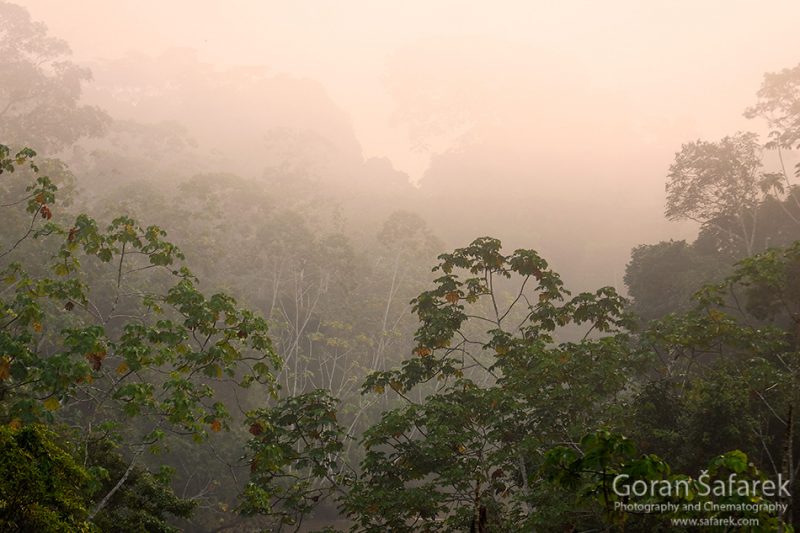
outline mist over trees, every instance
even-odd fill
[[[0,529],[11,531],[471,531],[695,530],[674,519],[750,520],[751,530],[792,531],[800,522],[800,444],[796,430],[800,368],[800,165],[794,152],[800,145],[800,66],[765,74],[744,114],[761,133],[742,131],[676,142],[672,161],[661,170],[664,187],[657,214],[622,182],[604,182],[577,158],[614,163],[613,138],[576,139],[574,133],[587,115],[599,131],[618,123],[623,106],[613,92],[584,88],[579,74],[544,77],[559,65],[526,57],[524,45],[488,39],[426,38],[397,50],[386,62],[386,84],[393,101],[392,119],[403,126],[415,150],[430,155],[430,166],[416,184],[387,157],[366,156],[356,126],[321,82],[253,66],[217,66],[188,48],[83,62],[24,7],[0,0]],[[786,479],[790,493],[704,494],[700,479],[724,482],[732,474],[749,483]],[[617,492],[617,475],[632,483],[687,483],[685,494],[624,496]],[[694,239],[680,225],[671,240],[624,215],[644,213],[695,225]],[[565,129],[528,135],[529,121],[558,119]],[[676,505],[665,512],[633,512],[620,504]],[[646,156],[632,151],[621,175],[635,175]],[[692,514],[681,504],[729,504]]]
[[[3,69],[0,74],[5,81],[2,88],[2,137],[13,139],[25,145],[35,143],[43,149],[53,151],[65,147],[82,137],[101,133],[108,119],[108,115],[96,106],[81,105],[79,101],[83,82],[91,80],[91,71],[72,62],[69,58],[71,52],[68,44],[63,40],[49,36],[43,23],[34,23],[25,9],[5,2],[2,7],[4,23],[2,45]]]

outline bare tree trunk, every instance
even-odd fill
[[[92,520],[107,504],[110,499],[123,485],[129,476],[135,464],[137,459],[142,452],[142,449],[134,454],[129,465],[124,473],[112,489],[106,494],[89,515],[89,520]]]

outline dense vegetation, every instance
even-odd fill
[[[765,119],[773,132],[766,144],[749,132],[683,144],[667,174],[666,217],[699,222],[698,238],[635,247],[625,277],[629,300],[611,287],[572,292],[544,258],[531,249],[504,250],[500,240],[483,236],[449,253],[398,184],[397,212],[370,209],[376,185],[357,181],[352,205],[324,172],[392,174],[377,162],[358,166],[323,155],[308,164],[266,164],[258,179],[218,170],[179,125],[138,123],[81,103],[82,85],[92,74],[69,59],[69,47],[14,5],[0,2],[0,298],[0,529],[27,531],[513,531],[666,530],[683,511],[644,514],[622,510],[610,483],[620,473],[632,480],[690,480],[688,494],[642,498],[646,504],[706,501],[697,478],[724,479],[731,471],[748,480],[787,479],[792,492],[777,511],[713,511],[702,516],[759,519],[760,529],[790,531],[800,523],[800,448],[796,428],[800,374],[800,190],[784,162],[800,143],[800,66],[767,76],[747,116]],[[774,499],[763,493],[727,496],[726,503],[758,503]],[[284,131],[290,149],[316,140]],[[203,72],[197,79],[214,87],[215,73]],[[775,169],[765,153],[779,155]]]

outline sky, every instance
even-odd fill
[[[53,34],[68,40],[78,60],[117,58],[132,50],[155,55],[175,46],[197,49],[200,59],[219,65],[264,65],[272,71],[321,81],[331,96],[349,115],[366,156],[386,156],[415,181],[425,172],[432,152],[447,145],[420,151],[404,126],[393,119],[394,103],[387,87],[387,70],[393,56],[426,43],[475,42],[500,44],[497,55],[480,58],[481,68],[504,62],[518,71],[544,64],[549,66],[543,77],[569,77],[589,91],[609,92],[627,104],[628,126],[648,142],[659,142],[659,128],[677,129],[685,138],[718,136],[754,125],[741,117],[742,109],[752,103],[763,73],[790,66],[798,61],[800,1],[761,2],[732,0],[509,2],[419,1],[311,1],[101,0],[19,0],[37,20],[45,22]],[[597,132],[578,132],[585,140]],[[664,147],[671,154],[678,147]],[[425,59],[424,45],[418,58]],[[502,100],[502,92],[490,95]],[[414,81],[424,84],[424,75]],[[536,75],[527,80],[536,85]]]

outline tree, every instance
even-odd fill
[[[685,241],[663,241],[653,245],[641,245],[633,248],[624,278],[632,303],[631,310],[644,322],[662,317],[668,313],[686,310],[691,306],[690,297],[697,288],[705,283],[715,281],[726,265],[715,255],[701,252],[696,244],[689,244]]]
[[[748,459],[746,454],[738,450],[730,451],[712,458],[705,469],[706,476],[701,478],[673,472],[667,462],[653,454],[637,456],[635,444],[623,436],[602,429],[584,436],[577,447],[557,446],[547,452],[544,470],[549,481],[569,491],[577,508],[575,514],[601,515],[606,526],[631,531],[658,531],[665,528],[675,530],[674,518],[711,519],[755,519],[759,531],[791,531],[778,512],[769,512],[765,506],[753,509],[757,503],[763,505],[771,502],[758,485],[746,494],[734,491],[719,496],[706,489],[717,483],[726,483],[732,474],[738,482],[762,482],[767,478]],[[617,504],[652,506],[669,504],[676,506],[667,511],[628,511]],[[637,483],[652,487],[662,487],[665,482],[677,488],[667,495],[651,489],[644,495],[637,495],[635,489]],[[685,505],[696,505],[698,510],[684,508]],[[740,505],[744,510],[734,510]],[[731,506],[727,509],[720,506]]]
[[[782,151],[797,143],[800,105],[796,91],[800,85],[800,67],[766,74],[755,105],[745,111],[748,118],[763,117],[772,129],[765,149],[777,149],[780,165],[776,172],[764,169],[761,146],[755,133],[739,133],[716,142],[696,141],[684,144],[670,167],[666,187],[667,192],[666,217],[672,220],[689,219],[700,223],[698,238],[690,245],[662,243],[634,248],[625,281],[634,300],[635,311],[642,313],[644,319],[655,318],[686,306],[690,292],[702,284],[722,276],[733,262],[773,246],[786,246],[795,240],[800,223],[800,201],[797,188],[786,170]]]
[[[318,389],[307,394],[285,398],[273,407],[254,410],[248,415],[249,431],[253,437],[248,444],[247,458],[250,462],[250,479],[242,494],[240,512],[246,515],[260,515],[268,518],[269,531],[280,532],[288,525],[290,530],[298,531],[306,517],[333,495],[341,496],[351,483],[355,473],[342,459],[345,434],[336,417],[337,402],[325,389]]]
[[[176,533],[180,530],[169,523],[172,518],[188,518],[197,507],[197,500],[180,498],[176,495],[171,486],[173,469],[165,465],[154,472],[140,465],[135,465],[128,474],[125,482],[111,497],[103,509],[92,515],[92,523],[102,531],[144,531],[156,533]],[[92,494],[103,496],[109,494],[117,482],[124,477],[129,467],[128,463],[118,450],[118,446],[108,439],[90,442],[87,455],[89,459],[88,468],[93,475]]]
[[[234,393],[258,383],[258,398],[275,394],[274,372],[282,363],[271,347],[265,320],[223,293],[204,296],[190,270],[179,264],[184,256],[176,246],[164,239],[166,232],[155,226],[142,227],[128,216],[117,216],[104,231],[93,218],[81,213],[66,228],[58,222],[64,218],[56,208],[58,187],[33,163],[34,152],[25,148],[12,157],[7,147],[0,145],[0,179],[32,178],[23,198],[3,199],[3,210],[25,210],[30,222],[21,235],[7,234],[0,246],[0,384],[0,422],[14,426],[36,423],[61,424],[72,429],[73,444],[84,452],[84,467],[92,467],[103,490],[93,495],[88,520],[147,522],[150,529],[163,522],[161,513],[187,514],[186,504],[164,487],[164,477],[152,475],[145,469],[145,453],[163,451],[171,442],[188,437],[201,442],[229,427]],[[111,457],[98,443],[111,442],[120,449],[118,458]],[[89,460],[91,449],[111,458]],[[39,245],[23,250],[18,245],[26,240]],[[129,492],[138,486],[140,500]],[[122,510],[137,507],[133,517]]]
[[[532,250],[519,250],[504,256],[499,240],[486,237],[440,257],[434,287],[413,299],[413,308],[420,320],[414,355],[397,369],[373,373],[363,384],[365,394],[396,393],[399,405],[384,412],[380,421],[366,431],[362,440],[366,451],[361,474],[343,500],[343,508],[356,522],[358,531],[498,531],[529,530],[548,518],[536,510],[548,504],[559,505],[541,483],[538,471],[543,451],[557,442],[576,440],[587,423],[622,420],[620,393],[637,358],[630,350],[625,329],[630,323],[623,309],[624,301],[609,287],[571,297],[556,273]],[[555,335],[580,324],[586,324],[580,341],[555,343]]]
[[[90,503],[87,493],[90,476],[59,443],[59,436],[39,425],[24,426],[0,426],[0,521],[0,528],[9,531],[33,531],[52,532],[91,531],[88,519],[88,507]]]
[[[764,178],[761,170],[760,146],[756,135],[751,133],[741,133],[723,138],[720,142],[696,141],[684,144],[669,169],[667,186],[666,217],[671,220],[689,219],[698,222],[704,227],[713,227],[723,232],[730,240],[729,247],[743,255],[752,255],[755,248],[755,239],[757,224],[756,209],[764,194],[760,186]]]
[[[800,65],[788,68],[776,73],[767,73],[757,94],[758,100],[756,104],[746,110],[744,114],[748,118],[760,117],[766,120],[771,130],[769,134],[770,140],[766,145],[767,148],[776,150],[780,161],[780,172],[773,174],[773,182],[786,189],[787,203],[791,200],[791,206],[795,211],[794,217],[786,208],[785,210],[795,224],[800,224],[800,218],[796,212],[800,210],[800,192],[797,184],[790,179],[784,160],[783,151],[800,147]],[[795,167],[794,178],[800,176],[800,162]]]
[[[23,7],[3,1],[0,4],[0,142],[20,147],[31,146],[51,153],[67,146],[82,137],[100,134],[111,119],[99,108],[80,104],[82,84],[91,79],[91,72],[69,60],[70,52],[67,42],[49,35],[43,23],[33,21]]]
[[[765,119],[771,128],[769,147],[790,149],[799,147],[800,137],[800,65],[790,68],[785,68],[778,72],[766,73],[761,86],[757,93],[758,99],[757,103],[746,110],[744,114],[748,118],[760,117]]]
[[[642,389],[635,404],[636,417],[631,432],[647,452],[670,455],[670,462],[687,471],[697,470],[709,456],[733,448],[745,451],[757,467],[774,478],[780,474],[791,483],[791,493],[796,496],[800,471],[796,457],[800,450],[796,436],[800,346],[800,290],[797,280],[800,269],[800,245],[799,241],[784,248],[774,248],[740,261],[729,275],[719,282],[707,285],[696,292],[694,307],[685,313],[672,315],[653,323],[639,335],[641,344],[652,352],[652,362],[648,382]],[[793,495],[789,514],[782,518],[798,526],[796,510],[797,497]]]

